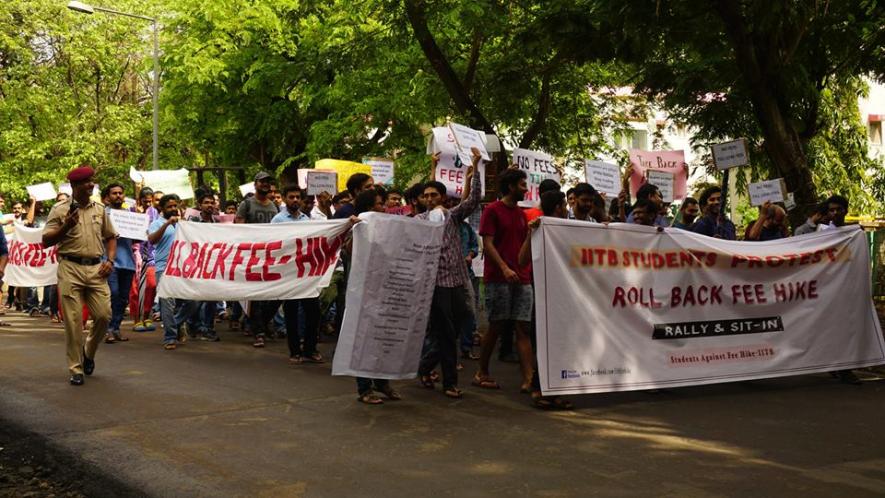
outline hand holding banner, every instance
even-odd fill
[[[347,289],[345,313],[333,363],[333,375],[348,375],[387,379],[415,378],[417,372],[428,321],[439,261],[444,225],[420,219],[365,212],[361,217],[364,221],[355,225],[353,231],[353,261]]]

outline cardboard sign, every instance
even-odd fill
[[[27,185],[26,189],[30,197],[34,198],[36,201],[53,200],[55,199],[57,194],[53,184],[49,182],[44,183],[28,186]]]
[[[64,193],[68,195],[72,195],[72,188],[70,183],[63,183],[59,185],[58,192],[60,193]]]
[[[607,194],[608,197],[616,197],[620,194],[621,186],[621,179],[619,166],[615,164],[602,161],[597,161],[585,160],[585,177],[587,182],[599,192]]]
[[[661,170],[647,170],[647,178],[649,183],[658,187],[661,193],[663,203],[669,203],[673,202],[674,175],[669,172]]]
[[[147,239],[147,233],[150,223],[149,215],[120,209],[108,209],[108,214],[111,221],[121,238],[143,241]]]
[[[535,202],[539,201],[539,196],[538,189],[541,182],[546,179],[554,179],[558,184],[561,180],[561,175],[555,164],[553,156],[542,152],[517,148],[513,152],[513,161],[522,170],[526,172],[527,176],[528,192],[526,193],[525,200],[531,202]]]
[[[673,199],[685,199],[687,190],[687,172],[685,166],[684,151],[680,150],[670,151],[645,151],[637,149],[632,149],[629,154],[633,169],[630,181],[630,194],[635,198],[637,190],[647,179],[646,171],[651,169],[666,171],[672,173],[674,177]]]
[[[714,163],[719,170],[724,170],[749,164],[749,160],[746,143],[746,139],[739,139],[733,141],[712,145],[712,154]]]
[[[786,191],[782,178],[772,180],[754,183],[749,183],[748,189],[752,206],[759,206],[763,204],[767,201],[774,203],[779,202],[783,202],[785,198],[783,193]]]
[[[241,194],[241,196],[245,198],[248,194],[252,193],[253,195],[255,192],[255,188],[254,183],[247,183],[239,186],[239,190]]]
[[[190,180],[188,171],[184,168],[176,170],[160,170],[140,171],[130,168],[130,178],[137,183],[141,183],[155,191],[159,191],[165,194],[176,194],[182,199],[190,199],[194,197],[194,192]]]
[[[373,180],[377,184],[389,185],[393,184],[394,178],[394,171],[395,165],[393,160],[381,158],[365,158],[362,163],[371,166]]]
[[[307,190],[307,195],[313,196],[318,195],[324,192],[334,195],[337,191],[337,173],[324,171],[308,170],[306,174]]]
[[[362,173],[372,175],[372,168],[370,165],[348,161],[333,159],[323,159],[316,162],[314,169],[318,170],[335,171],[338,175],[337,179],[338,183],[336,192],[330,192],[333,194],[347,190],[346,185],[347,181],[353,174]]]
[[[458,155],[463,163],[468,164],[472,163],[472,156],[471,147],[477,147],[481,153],[481,157],[486,161],[491,160],[485,144],[485,133],[455,123],[451,123],[447,126],[434,128],[432,134],[432,138],[428,146],[428,153],[430,154],[438,152]]]

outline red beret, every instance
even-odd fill
[[[88,166],[82,166],[72,170],[68,173],[67,178],[70,182],[80,182],[85,181],[92,177],[95,173],[94,169]]]

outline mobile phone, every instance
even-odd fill
[[[70,207],[69,212],[76,212],[79,208],[79,207],[78,203],[74,200],[72,200]]]

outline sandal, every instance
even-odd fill
[[[61,320],[59,316],[57,315],[53,315],[51,319],[51,322],[54,323],[61,323]]]
[[[455,399],[459,399],[463,398],[463,392],[456,387],[449,387],[444,390],[445,396]]]
[[[430,380],[435,383],[439,382],[440,380],[440,376],[438,372],[436,371],[432,371],[429,375]]]
[[[120,342],[125,342],[129,341],[129,338],[128,337],[124,337],[120,335],[114,335],[114,337],[115,341]]]
[[[320,364],[325,363],[324,357],[318,352],[314,352],[314,353],[307,355],[304,359],[306,362]]]
[[[543,410],[572,410],[574,407],[572,403],[557,396],[553,396],[551,397],[540,395],[540,393],[533,393],[532,395],[534,407]]]
[[[289,358],[289,363],[295,365],[299,365],[303,363],[303,359],[301,355],[294,355]]]
[[[172,343],[167,343],[169,344],[164,344],[164,350],[168,350],[167,351],[176,349],[176,344]]]
[[[264,337],[260,336],[256,336],[255,339],[253,343],[253,347],[257,348],[261,348],[265,347],[265,341]]]
[[[363,394],[358,397],[358,401],[365,404],[374,405],[379,405],[385,402],[373,392],[369,390],[369,392]]]
[[[494,380],[487,376],[482,376],[478,371],[473,378],[471,384],[478,387],[486,389],[501,389],[501,386]]]
[[[435,388],[435,384],[429,375],[422,375],[419,379],[420,384],[425,388],[429,389],[433,389]]]
[[[108,344],[112,344],[116,342],[116,340],[113,335],[107,334],[104,340],[104,342]]]
[[[388,386],[386,388],[381,390],[381,393],[385,395],[389,400],[393,401],[397,401],[402,400],[402,396],[395,390],[392,387]]]

